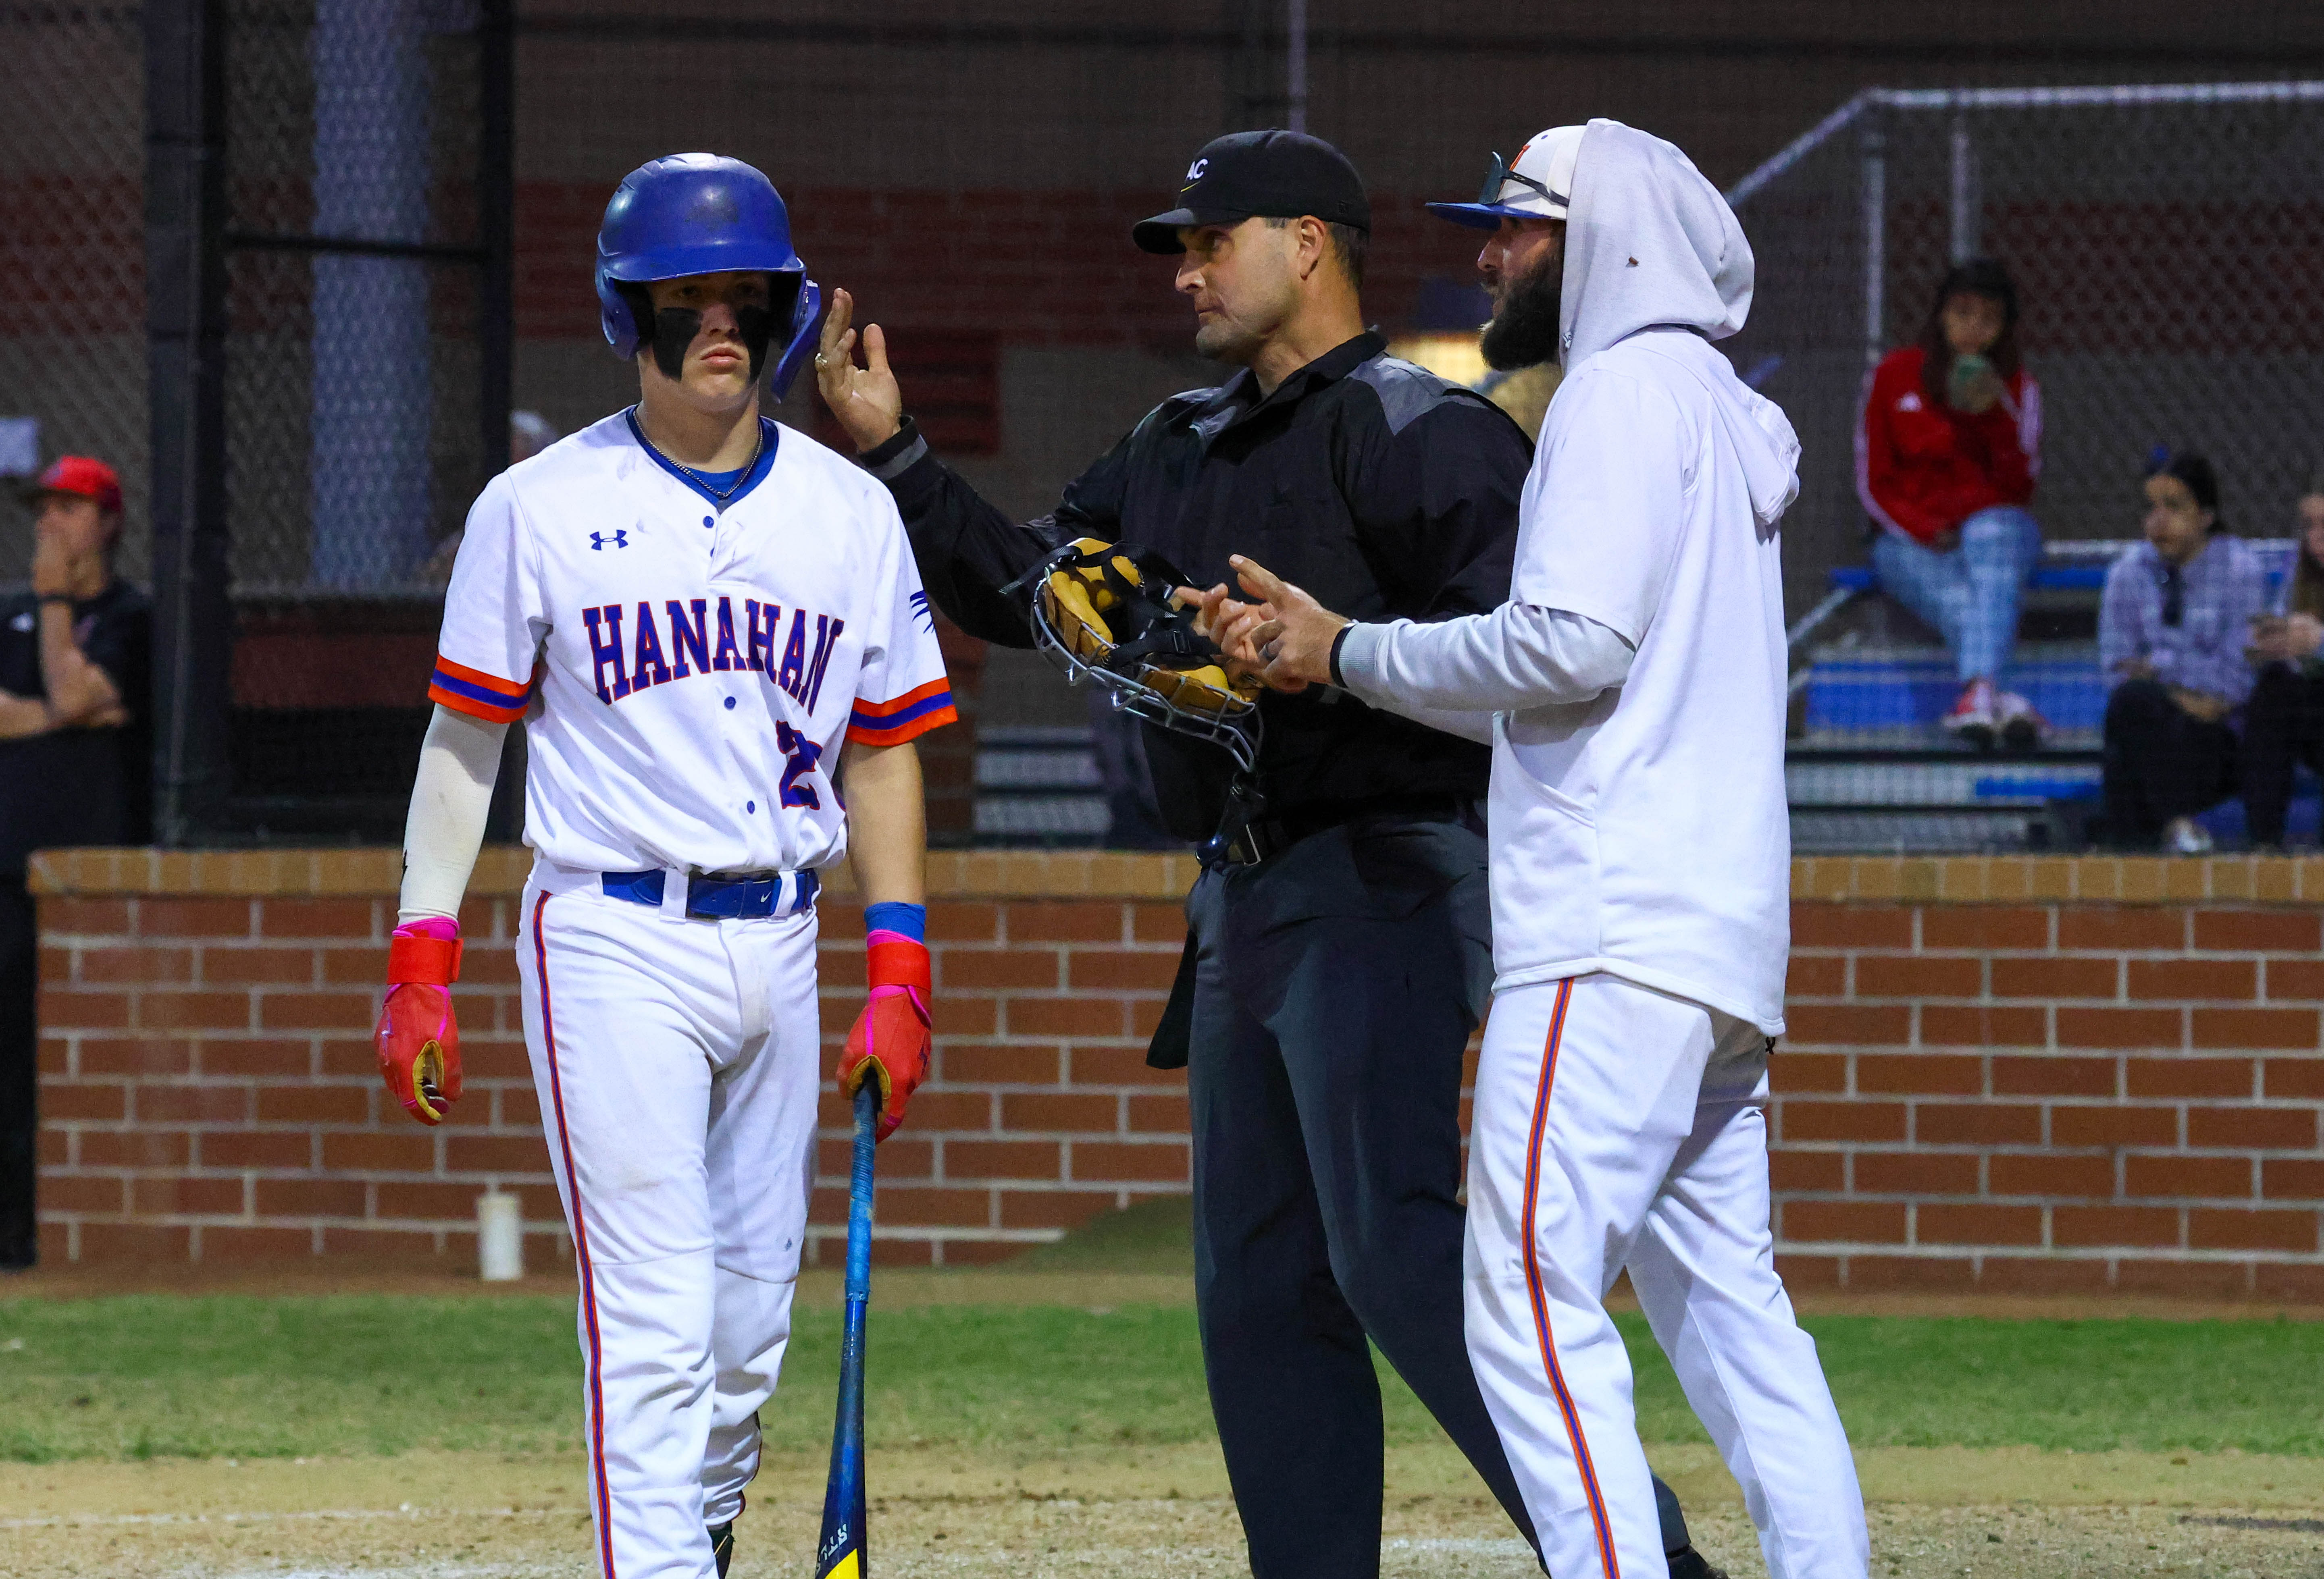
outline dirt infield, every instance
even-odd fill
[[[425,1453],[394,1459],[0,1465],[0,1574],[217,1579],[244,1575],[346,1575],[370,1579],[586,1579],[591,1543],[578,1459]],[[2192,1576],[2324,1579],[2324,1461],[2226,1455],[2058,1455],[2023,1450],[1873,1449],[1860,1457],[1872,1511],[1875,1574],[1887,1579]],[[999,1464],[928,1450],[873,1455],[872,1553],[883,1575],[1093,1579],[1241,1574],[1238,1526],[1212,1446]],[[1400,1578],[1517,1579],[1538,1572],[1449,1447],[1392,1452],[1384,1573]],[[811,1549],[824,1474],[821,1463],[793,1457],[765,1467],[742,1527],[734,1579],[802,1573]],[[1693,1511],[1698,1543],[1739,1579],[1766,1574],[1731,1484],[1707,1448],[1678,1446],[1654,1455]]]
[[[0,1464],[0,1575],[201,1579],[292,1575],[355,1579],[588,1579],[595,1572],[580,1460],[572,1456],[417,1451],[392,1457]],[[2199,1453],[2056,1453],[2029,1448],[1874,1447],[1858,1457],[1872,1516],[1875,1579],[2324,1579],[2324,1458]],[[1216,1444],[1084,1450],[1069,1459],[950,1446],[872,1452],[872,1566],[885,1579],[1123,1579],[1247,1574]],[[1390,1449],[1384,1573],[1396,1579],[1527,1579],[1539,1572],[1460,1457],[1442,1442]],[[6,1294],[65,1300],[145,1290],[288,1296],[334,1294],[566,1295],[573,1285],[557,1270],[499,1290],[442,1271],[297,1267],[51,1271],[7,1281]],[[1087,1265],[881,1274],[879,1307],[993,1305],[1094,1309],[1187,1304],[1192,1288],[1175,1245]],[[2036,1318],[2318,1319],[2324,1309],[2153,1300],[1848,1295],[1809,1291],[1798,1302],[1811,1315]],[[741,1529],[734,1579],[807,1572],[824,1483],[820,1454],[787,1454],[765,1465]],[[1708,1447],[1664,1446],[1651,1456],[1685,1501],[1700,1545],[1738,1579],[1766,1579],[1733,1483]],[[811,1308],[839,1303],[837,1274],[818,1269],[802,1278],[800,1300]]]

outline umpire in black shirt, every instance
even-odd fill
[[[36,539],[30,595],[0,599],[0,1268],[29,1267],[36,1258],[37,940],[33,903],[26,888],[27,858],[37,848],[143,841],[150,798],[150,611],[146,598],[112,572],[123,500],[113,468],[86,456],[65,456],[51,465],[35,483]]]
[[[1489,749],[1318,688],[1264,697],[1256,820],[1230,822],[1189,898],[1187,963],[1152,1061],[1189,1063],[1197,1301],[1210,1393],[1255,1575],[1353,1579],[1379,1572],[1384,1430],[1368,1334],[1462,1448],[1529,1540],[1532,1529],[1471,1370],[1462,1338],[1460,1091],[1465,1043],[1481,1014],[1491,978],[1483,800]],[[1059,546],[1084,537],[1154,550],[1203,584],[1229,579],[1228,555],[1250,555],[1358,620],[1434,619],[1489,611],[1506,600],[1529,442],[1484,398],[1388,356],[1358,304],[1370,208],[1356,170],[1327,142],[1271,130],[1215,139],[1190,166],[1178,207],[1134,227],[1139,248],[1183,256],[1176,284],[1194,307],[1198,352],[1241,369],[1223,385],[1168,399],[1066,489],[1055,512],[1020,526],[1002,516],[932,455],[907,416],[876,325],[862,331],[867,367],[854,364],[852,299],[836,291],[816,361],[822,395],[899,506],[933,601],[971,634],[1013,647],[1032,646],[1023,595],[1001,592]],[[1219,746],[1149,727],[1147,748],[1165,821],[1190,842],[1221,832],[1234,764]]]

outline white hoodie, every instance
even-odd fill
[[[1797,438],[1780,409],[1747,389],[1711,343],[1741,328],[1752,297],[1753,258],[1725,201],[1675,146],[1610,120],[1590,122],[1577,161],[1563,279],[1565,377],[1549,410],[1523,497],[1511,604],[1492,615],[1434,624],[1357,627],[1341,646],[1347,686],[1367,702],[1426,715],[1462,706],[1496,710],[1489,812],[1497,989],[1601,970],[1711,1006],[1780,1034],[1789,912],[1789,835],[1782,761],[1786,677],[1778,519],[1797,491]],[[1483,662],[1481,649],[1524,647]]]

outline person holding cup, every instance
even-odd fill
[[[1941,723],[1950,735],[1978,749],[2032,750],[2039,745],[2046,725],[2026,697],[2001,687],[2015,644],[2021,593],[2042,552],[2040,529],[2028,507],[2040,472],[2041,391],[2019,354],[2017,292],[2006,269],[1997,260],[1980,257],[1952,267],[1941,282],[1919,339],[1883,358],[1870,378],[1856,437],[1858,494],[1874,525],[1870,555],[1882,588],[1939,631],[1954,660],[1960,693]]]

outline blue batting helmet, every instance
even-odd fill
[[[595,280],[604,335],[619,356],[632,358],[650,332],[620,287],[729,270],[766,271],[774,279],[775,340],[784,347],[776,360],[770,387],[781,399],[809,352],[812,328],[821,309],[821,292],[793,249],[786,207],[768,178],[757,169],[733,158],[695,151],[650,161],[624,179],[608,204],[598,237]]]

